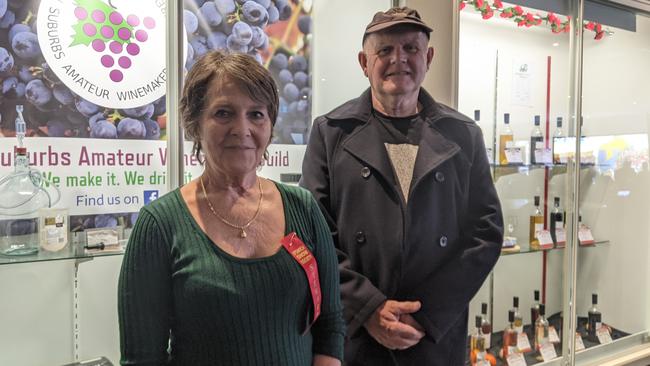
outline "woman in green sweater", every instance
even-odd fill
[[[300,188],[287,186],[256,176],[269,143],[279,104],[276,86],[269,72],[250,56],[210,52],[198,61],[187,75],[180,105],[185,134],[194,141],[194,154],[204,163],[205,171],[200,177],[158,199],[142,209],[127,246],[119,282],[119,312],[122,365],[238,365],[321,366],[340,365],[343,352],[344,325],[340,300],[337,261],[328,227],[311,195]]]

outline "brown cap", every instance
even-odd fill
[[[421,28],[425,33],[429,34],[432,30],[432,28],[425,24],[416,10],[405,7],[394,7],[384,12],[378,12],[374,15],[372,21],[367,26],[364,35],[366,35],[392,27],[401,24],[411,24]]]

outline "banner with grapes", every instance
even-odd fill
[[[58,185],[63,197],[57,206],[70,208],[70,214],[83,218],[85,228],[95,225],[87,218],[102,213],[114,218],[97,224],[111,224],[139,209],[145,202],[115,205],[107,204],[83,205],[77,197],[89,194],[120,197],[135,196],[143,198],[146,190],[164,193],[164,183],[126,184],[127,173],[135,170],[147,180],[154,172],[164,171],[165,162],[157,159],[135,169],[124,162],[95,161],[93,167],[78,165],[84,151],[107,155],[119,152],[158,155],[165,144],[167,122],[165,99],[165,0],[0,0],[0,80],[3,84],[0,105],[0,178],[13,170],[13,150],[15,143],[16,105],[22,105],[27,126],[25,142],[33,167],[60,179]],[[292,172],[300,172],[300,150],[286,146],[305,144],[311,122],[311,86],[310,63],[311,33],[311,0],[185,0],[183,16],[186,42],[186,69],[191,68],[197,58],[209,50],[248,53],[269,69],[276,80],[281,97],[280,111],[273,135],[272,160],[262,171],[263,175],[278,179],[281,170],[291,166]],[[69,155],[70,164],[54,163],[44,158],[51,151]],[[83,177],[97,186],[85,186],[73,183]],[[188,171],[200,171],[200,166],[188,166]],[[96,176],[104,177],[99,184]],[[186,144],[188,154],[192,144]]]

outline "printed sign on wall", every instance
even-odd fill
[[[93,103],[108,108],[133,108],[151,103],[165,95],[165,82],[166,78],[165,57],[161,57],[160,50],[165,49],[165,2],[157,0],[140,1],[114,0],[106,2],[98,0],[75,0],[71,1],[49,0],[41,0],[37,25],[38,39],[45,59],[56,76],[76,94]]]
[[[45,174],[45,189],[59,188],[61,195],[56,207],[69,209],[71,229],[75,231],[96,227],[112,226],[124,221],[126,226],[132,225],[141,207],[165,193],[165,147],[167,120],[165,96],[165,0],[0,0],[0,80],[2,87],[0,98],[0,179],[14,171],[14,147],[17,143],[16,134],[17,109],[23,109],[27,154],[31,167]],[[187,41],[185,69],[191,69],[198,58],[210,50],[251,55],[271,71],[280,92],[279,114],[275,125],[269,158],[258,174],[277,180],[295,182],[299,177],[304,146],[292,146],[306,143],[311,119],[310,55],[312,45],[310,0],[272,0],[261,2],[250,0],[225,0],[221,1],[185,0],[183,16]],[[191,143],[186,143],[186,180],[196,178],[203,168],[190,158]],[[0,214],[0,233],[5,217]]]

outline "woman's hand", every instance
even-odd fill
[[[341,361],[333,357],[324,355],[316,354],[315,354],[313,358],[313,366],[341,366]]]

